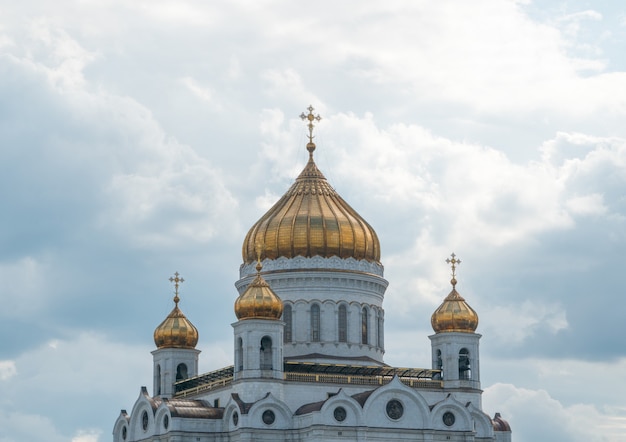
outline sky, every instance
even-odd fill
[[[337,191],[374,227],[380,239],[388,289],[385,296],[386,362],[396,366],[430,366],[430,316],[450,290],[450,269],[444,261],[453,252],[460,260],[457,289],[480,316],[483,409],[492,416],[497,411],[512,424],[514,441],[626,441],[626,303],[620,274],[626,235],[626,3],[614,1],[532,1],[528,0],[303,2],[282,1],[100,0],[0,0],[0,442],[107,442],[120,409],[131,410],[143,384],[152,389],[153,330],[172,309],[173,288],[168,280],[177,270],[183,277],[180,307],[199,330],[200,372],[231,365],[233,308],[243,240],[248,229],[286,191],[306,162],[306,127],[298,117],[311,104],[322,117],[316,129],[316,163]]]

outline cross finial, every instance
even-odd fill
[[[179,301],[180,300],[178,295],[179,289],[179,285],[183,283],[184,279],[181,277],[179,277],[179,273],[175,272],[174,276],[169,278],[169,281],[174,283],[175,290],[175,294],[174,301],[177,305]]]
[[[451,283],[455,288],[456,282],[457,282],[455,277],[456,275],[456,266],[460,264],[461,260],[456,258],[456,256],[453,252],[451,255],[451,260],[450,258],[446,259],[446,263],[451,264],[452,272],[452,276]]]
[[[314,136],[313,135],[314,124],[312,123],[315,121],[320,121],[322,116],[313,114],[314,109],[311,104],[307,109],[310,113],[306,114],[303,112],[299,117],[303,120],[308,121],[309,137],[309,141],[307,145],[307,149],[310,153],[310,157],[312,158],[312,154],[316,147],[313,141]]]

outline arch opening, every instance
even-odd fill
[[[260,370],[273,370],[272,358],[273,354],[272,353],[272,341],[269,336],[265,336],[261,339],[260,348]]]
[[[186,364],[182,363],[181,363],[177,365],[176,376],[176,381],[178,381],[183,380],[188,378],[188,369]]]
[[[466,348],[462,348],[459,352],[459,379],[464,380],[471,380],[471,372],[470,353]]]

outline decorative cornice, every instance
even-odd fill
[[[308,257],[299,256],[292,258],[280,257],[277,259],[266,259],[262,261],[264,274],[266,272],[285,270],[338,270],[353,271],[372,274],[383,278],[384,268],[380,263],[364,260],[357,260],[353,258],[347,258],[345,259],[334,256],[326,258],[320,256]],[[243,263],[240,267],[240,278],[251,275],[256,274],[256,261],[248,264]]]

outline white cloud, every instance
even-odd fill
[[[190,77],[185,77],[180,80],[192,93],[202,100],[209,103],[213,101],[213,97],[214,93],[209,87],[203,86],[198,84],[196,80]]]
[[[215,93],[211,87],[200,84],[193,78],[189,77],[185,77],[180,79],[181,82],[190,92],[201,100],[207,103],[211,103],[215,109],[215,110],[219,111],[223,110],[221,105],[217,104],[215,101]]]
[[[595,193],[594,194],[582,196],[577,196],[567,199],[566,206],[572,214],[588,215],[600,215],[606,213],[607,210],[603,202],[603,196],[599,194]]]
[[[84,88],[85,82],[83,71],[87,65],[96,59],[96,55],[86,50],[75,40],[69,36],[65,30],[52,26],[44,19],[36,19],[31,22],[29,36],[33,41],[32,45],[25,51],[37,50],[45,55],[37,61],[33,60],[33,67],[45,72],[50,82],[60,90],[66,91]],[[21,61],[28,64],[28,56]]]
[[[166,0],[165,1],[149,2],[134,2],[130,4],[126,3],[124,5],[130,9],[138,11],[160,23],[182,26],[210,26],[218,19],[217,8],[212,10],[206,7],[199,7],[191,2],[172,1]]]
[[[66,438],[59,434],[58,430],[50,418],[44,416],[6,410],[0,411],[0,426],[3,430],[3,434],[0,437],[0,442],[35,442],[39,441],[60,442],[67,442]]]
[[[101,434],[102,436],[102,431],[98,430],[79,430],[76,435],[72,438],[71,442],[98,442],[100,439]]]
[[[176,158],[171,158],[179,164],[160,163],[161,168],[156,164],[144,173],[134,173],[114,176],[108,190],[113,198],[113,205],[100,222],[103,226],[111,223],[117,226],[117,230],[140,247],[171,246],[182,240],[206,242],[215,236],[220,229],[228,229],[229,225],[220,225],[219,221],[231,217],[237,203],[221,181],[219,175],[204,161],[191,152],[177,149],[175,145],[171,145],[170,150],[179,150],[182,161]],[[234,219],[230,226],[236,225]],[[168,220],[167,224],[162,222]]]
[[[36,312],[39,312],[47,308],[49,300],[45,295],[45,287],[50,282],[49,277],[49,267],[47,263],[41,262],[32,257],[25,257],[13,262],[0,263],[0,280],[5,281],[12,281],[0,293],[0,301],[4,305],[11,305],[11,309],[3,309],[0,315],[5,317],[10,316],[22,317],[31,315]]]
[[[269,69],[262,73],[262,78],[266,81],[267,85],[265,91],[269,98],[274,99],[281,98],[291,103],[295,106],[302,106],[302,103],[316,103],[316,107],[323,109],[323,100],[319,97],[311,93],[309,88],[305,85],[301,76],[295,69],[290,68],[282,70]]]
[[[518,388],[509,384],[496,384],[485,389],[483,403],[485,408],[501,412],[503,417],[508,420],[512,427],[513,434],[516,442],[531,442],[539,440],[565,440],[575,442],[617,442],[623,440],[623,435],[626,430],[626,416],[623,409],[620,414],[605,410],[599,410],[593,405],[581,403],[566,406],[550,396],[546,390],[531,390],[523,388]]]
[[[70,418],[73,428],[83,428],[76,430],[71,438],[72,442],[89,442],[98,441],[101,435],[108,432],[108,428],[97,428],[104,423],[99,415],[113,415],[115,410],[111,410],[107,404],[114,398],[120,408],[129,408],[134,403],[140,385],[147,385],[151,390],[151,359],[149,346],[137,347],[111,341],[104,336],[92,333],[83,333],[70,338],[58,337],[39,347],[23,352],[3,368],[0,373],[11,373],[10,381],[3,384],[3,394],[0,403],[0,424],[8,438],[1,441],[70,441],[70,436],[62,436],[68,425]],[[63,398],[65,414],[57,413],[59,396]],[[31,401],[33,397],[39,398],[36,402]],[[82,404],[76,407],[70,404]]]
[[[587,20],[594,21],[602,21],[602,14],[597,11],[591,10],[586,10],[566,15],[558,18],[557,22],[561,24],[563,32],[567,35],[573,37],[577,36],[580,31],[582,23]]]
[[[490,307],[486,307],[481,310],[482,326],[483,333],[490,335],[494,341],[498,341],[502,345],[520,345],[524,340],[543,332],[554,334],[568,328],[567,316],[565,307],[559,303],[550,303],[527,300],[520,304],[512,304]]]
[[[8,360],[0,360],[0,381],[4,381],[8,380],[17,374],[16,366],[14,361]]]
[[[23,74],[41,77],[42,73],[55,84],[56,91],[46,90],[45,84],[40,84],[43,103],[45,94],[61,108],[62,122],[48,138],[31,147],[44,151],[53,150],[55,158],[65,157],[63,181],[71,181],[74,175],[84,174],[85,169],[90,168],[92,173],[82,187],[71,187],[74,192],[82,192],[85,199],[99,199],[101,213],[97,216],[99,228],[120,234],[142,247],[158,244],[173,244],[182,239],[205,242],[213,238],[220,229],[236,226],[236,220],[222,225],[219,221],[232,217],[237,202],[225,185],[220,172],[192,149],[167,136],[148,109],[130,97],[118,96],[95,88],[83,79],[83,69],[93,57],[63,31],[52,29],[39,20],[36,27],[37,38],[52,55],[51,66],[46,65],[45,57],[33,59],[29,56],[9,59],[8,64]],[[208,94],[189,78],[185,84],[197,93]],[[83,141],[74,132],[92,132],[91,138]],[[32,48],[27,46],[23,49],[27,52]],[[56,183],[63,182],[56,176]]]

